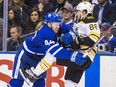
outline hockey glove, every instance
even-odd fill
[[[72,41],[73,42],[77,35],[72,31],[70,31],[70,32],[65,34],[61,37],[61,41],[64,45],[69,46],[67,45],[71,45]]]
[[[73,62],[74,62],[79,65],[83,65],[87,60],[87,58],[83,58],[83,54],[79,52],[73,52],[72,51],[70,60]]]

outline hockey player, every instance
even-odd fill
[[[67,50],[60,46],[57,42],[56,34],[58,33],[60,25],[61,19],[59,15],[53,12],[49,12],[45,17],[45,24],[38,30],[34,36],[30,36],[24,41],[22,45],[17,52],[15,57],[13,71],[13,78],[11,79],[9,84],[8,87],[22,87],[25,79],[25,81],[29,84],[32,85],[30,82],[34,83],[33,86],[34,87],[45,87],[45,74],[43,74],[52,64],[56,59],[57,58],[67,59],[80,65],[84,64],[86,62],[86,58],[81,57],[84,55],[80,52],[77,52],[69,50]],[[35,67],[35,69],[33,68],[30,67]],[[20,68],[20,72],[19,74],[19,70]],[[24,78],[24,80],[22,79]]]
[[[66,71],[65,78],[66,82],[65,80],[65,87],[77,87],[77,85],[79,82],[82,76],[84,71],[91,65],[91,63],[93,60],[95,56],[97,51],[97,47],[93,45],[99,40],[100,36],[100,31],[97,20],[95,20],[92,16],[92,5],[88,2],[81,2],[76,8],[76,12],[75,16],[76,21],[73,27],[73,30],[77,33],[77,37],[75,38],[73,34],[75,33],[71,32],[67,33],[62,37],[62,42],[66,45],[71,45],[72,49],[76,50],[80,50],[81,52],[86,53],[87,50],[91,47],[93,47],[93,49],[89,52],[87,56],[88,56],[87,60],[84,64],[80,66],[81,65],[77,65],[68,61],[57,62],[57,64],[64,65],[68,67]]]

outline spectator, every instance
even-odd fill
[[[16,25],[21,25],[20,14],[20,9],[16,7],[9,7],[8,14],[8,37],[10,37],[10,30],[11,26]]]
[[[24,30],[24,34],[30,33],[35,31],[36,27],[41,20],[42,22],[42,20],[39,10],[36,8],[32,8],[29,14],[29,20],[28,18],[27,23],[26,27],[28,27]]]
[[[17,50],[22,43],[22,41],[19,37],[22,33],[22,28],[19,26],[13,25],[10,30],[10,34],[11,36],[12,37],[8,38],[7,45],[7,51],[17,51]]]
[[[113,28],[111,32],[112,32],[113,36],[116,37],[116,28]]]
[[[20,9],[20,17],[23,21],[27,20],[29,11],[28,7],[25,3],[24,5],[24,0],[10,0],[10,4],[9,5],[13,7],[15,6],[16,7]]]
[[[55,12],[59,14],[60,16],[62,12],[61,10],[64,6],[67,1],[65,0],[57,0],[57,5],[55,7]]]
[[[69,3],[72,4],[73,7],[76,7],[80,2],[80,0],[68,0]]]
[[[98,0],[98,5],[95,6],[93,11],[93,15],[97,20],[98,18],[99,25],[103,23],[104,22],[110,22],[112,25],[115,20],[116,22],[116,12],[114,6],[109,3],[108,0]]]
[[[49,0],[49,2],[51,2],[54,6],[54,7],[58,4],[56,0]]]
[[[92,0],[81,0],[82,2],[86,1],[92,3]]]
[[[111,32],[111,29],[108,33],[100,43],[101,44],[105,44],[102,46],[106,47],[104,49],[104,51],[116,52],[116,38],[114,37],[113,36]],[[111,24],[107,22],[105,22],[100,25],[101,29],[100,27],[101,31],[101,37],[104,35],[111,26]]]
[[[68,33],[71,29],[72,31],[73,22],[74,24],[73,18],[73,14],[74,10],[72,5],[68,3],[66,3],[64,7],[60,10],[62,10],[62,16],[63,20],[61,24],[61,27],[60,32],[64,34],[64,33]]]
[[[31,9],[35,6],[34,5],[38,3],[38,0],[24,0],[24,3],[29,7],[27,8]]]
[[[81,0],[82,2],[86,1],[91,3],[93,6],[93,7],[98,4],[92,2],[92,0]]]
[[[3,18],[3,0],[0,0],[0,18]]]
[[[3,20],[4,19],[0,18],[0,51],[2,51],[2,42],[3,38],[2,40],[3,36]]]
[[[43,19],[44,17],[44,15],[48,12],[52,12],[54,9],[54,5],[50,2],[48,1],[50,0],[38,0],[38,4],[37,4],[33,7],[37,8],[42,16]]]

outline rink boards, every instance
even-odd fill
[[[95,58],[93,63],[89,69],[84,72],[86,73],[84,73],[82,78],[79,84],[78,83],[78,87],[116,87],[116,54],[108,53],[98,53]],[[0,55],[0,87],[7,87],[6,85],[9,81],[11,79],[13,63],[15,54],[15,52],[1,52]],[[65,73],[66,67],[60,66],[59,66],[54,63],[52,67],[51,67],[47,73],[46,83],[46,87],[64,87],[64,79],[63,77]],[[25,83],[23,87],[28,87]]]

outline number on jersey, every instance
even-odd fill
[[[90,24],[89,26],[90,30],[98,29],[97,28],[97,24]]]
[[[47,41],[49,40],[45,40],[45,45],[49,45],[50,47],[50,45],[55,43],[55,42],[51,40]]]

